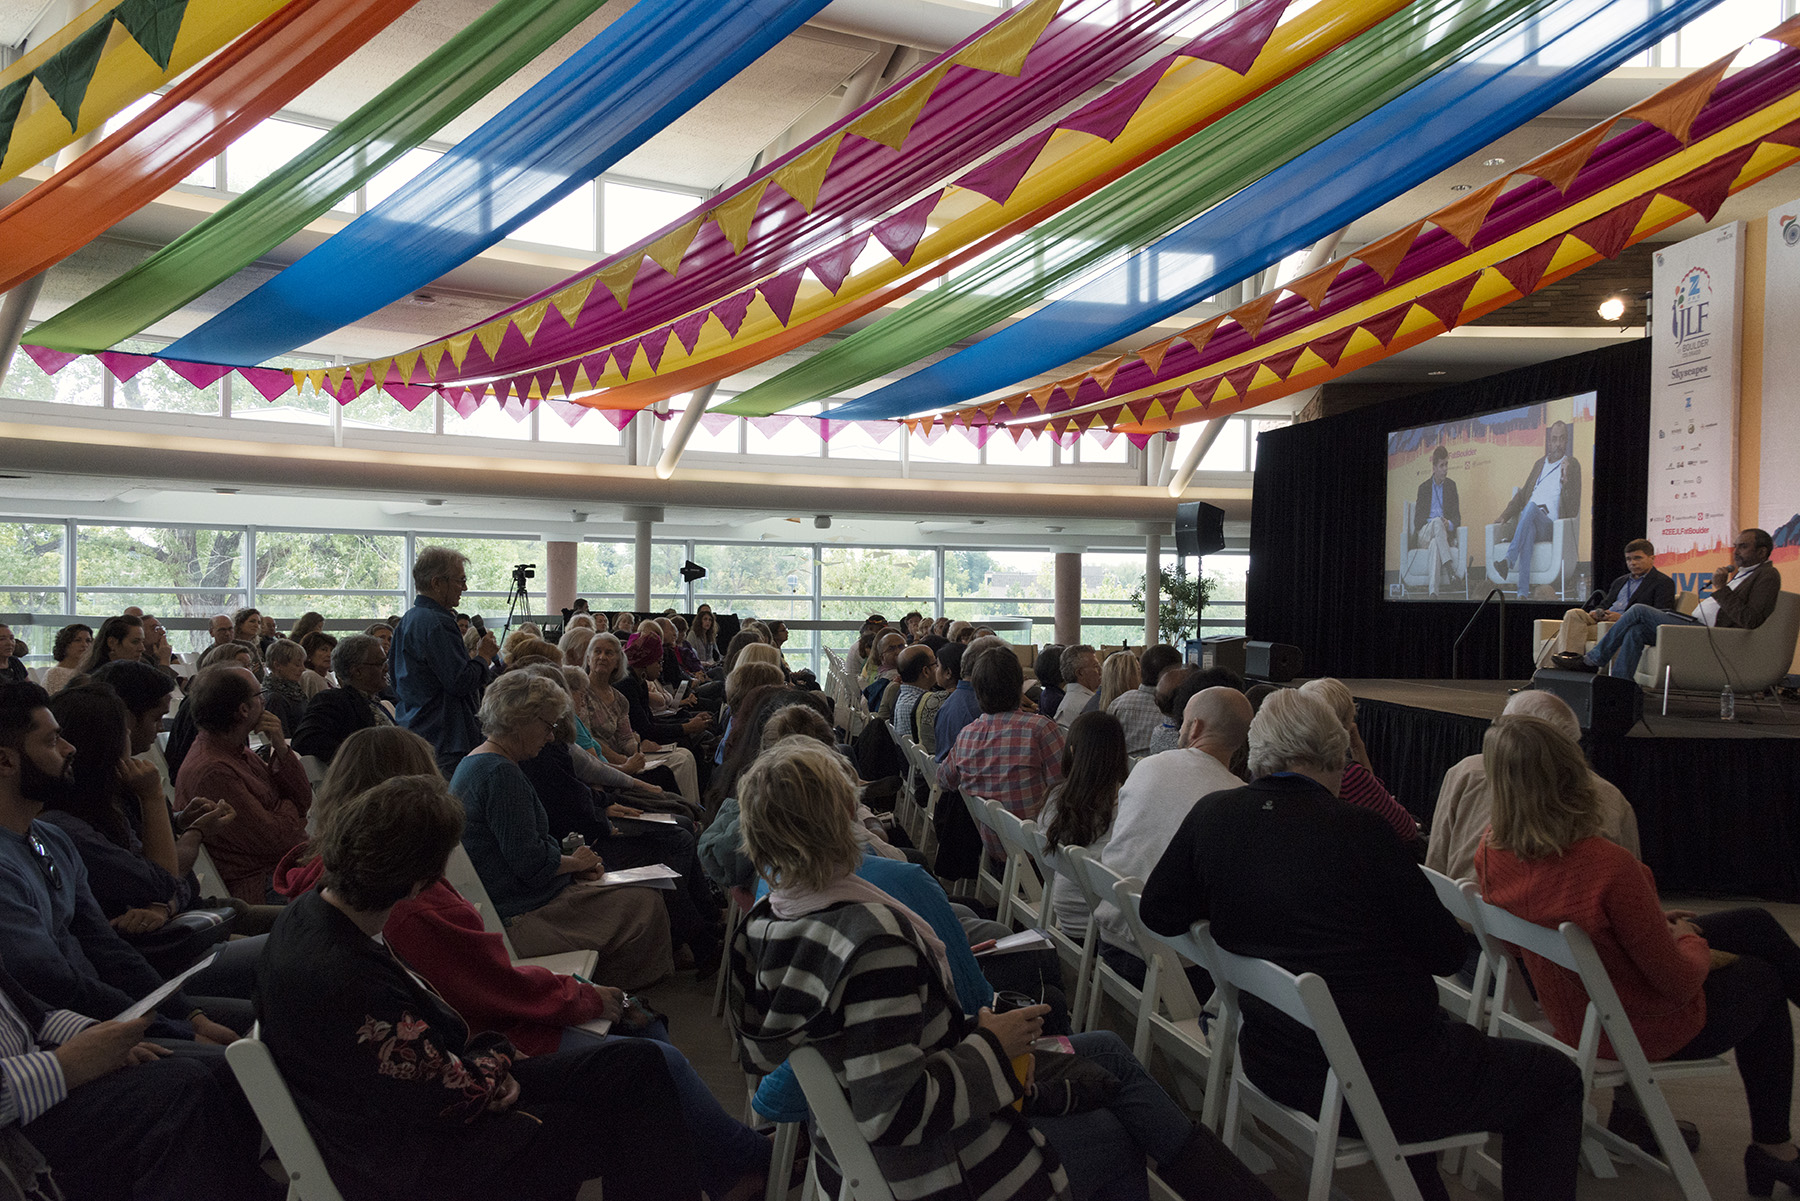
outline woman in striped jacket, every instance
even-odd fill
[[[850,825],[856,790],[842,758],[812,739],[795,737],[771,746],[738,782],[744,848],[773,889],[747,916],[732,946],[730,989],[734,1019],[748,1064],[772,1072],[796,1046],[814,1045],[829,1064],[892,1192],[911,1201],[1036,1201],[1055,1198],[1147,1199],[1146,1157],[1157,1160],[1159,1177],[1183,1198],[1273,1199],[1208,1131],[1194,1126],[1111,1032],[1076,1035],[1074,1051],[1111,1076],[1077,1111],[1047,1117],[1049,1091],[1022,1086],[1012,1062],[1031,1053],[1046,1005],[969,1018],[958,1007],[943,944],[923,919],[853,873],[863,857]],[[829,1195],[836,1190],[836,1172],[816,1129],[814,1142]]]

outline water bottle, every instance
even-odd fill
[[[1729,682],[1722,691],[1720,699],[1720,717],[1722,721],[1731,721],[1735,719],[1735,697]]]

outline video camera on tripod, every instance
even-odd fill
[[[522,605],[528,617],[530,606],[528,588],[528,581],[535,579],[537,564],[523,563],[514,566],[511,573],[512,586],[508,596],[508,613],[501,641],[504,642],[504,635],[512,629],[515,615]]]

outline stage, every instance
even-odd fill
[[[1800,795],[1791,782],[1800,777],[1800,705],[1739,697],[1735,722],[1719,721],[1717,697],[1674,696],[1665,717],[1660,695],[1645,694],[1645,718],[1625,738],[1583,739],[1594,769],[1621,789],[1637,811],[1643,855],[1664,890],[1753,896],[1782,901],[1800,901]],[[1443,773],[1463,756],[1480,753],[1482,736],[1511,693],[1529,681],[1344,680],[1358,701],[1360,729],[1377,772],[1398,800],[1428,826]]]

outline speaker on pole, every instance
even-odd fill
[[[1602,674],[1541,668],[1533,674],[1531,687],[1558,696],[1573,708],[1582,730],[1604,737],[1622,737],[1643,718],[1643,693],[1634,680]]]
[[[1177,505],[1176,534],[1176,554],[1182,558],[1202,556],[1222,551],[1225,546],[1223,527],[1224,510],[1204,502],[1183,502]]]

